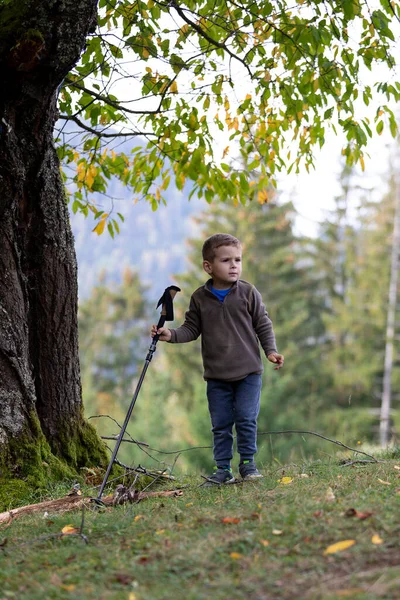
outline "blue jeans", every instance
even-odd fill
[[[257,435],[257,420],[260,406],[261,374],[251,374],[241,380],[230,382],[214,379],[207,380],[207,396],[212,425],[214,458],[217,466],[228,466],[233,456],[233,425],[235,425],[237,438],[237,450],[240,456],[240,461],[251,460],[257,451],[256,439]]]

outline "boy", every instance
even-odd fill
[[[193,293],[183,326],[173,329],[152,327],[151,334],[153,338],[158,332],[160,341],[175,343],[186,343],[202,336],[202,354],[204,369],[204,378],[207,382],[207,396],[212,425],[214,457],[216,465],[213,475],[207,478],[208,485],[234,483],[230,462],[233,456],[233,425],[235,425],[237,437],[237,447],[240,457],[239,472],[243,480],[250,480],[262,477],[255,465],[254,456],[256,452],[257,420],[260,405],[261,375],[263,370],[259,347],[260,343],[269,361],[275,363],[275,369],[280,369],[284,363],[284,357],[277,352],[273,328],[259,292],[253,285],[239,279],[242,268],[242,249],[240,241],[231,235],[220,233],[207,238],[203,246],[203,268],[211,278]]]

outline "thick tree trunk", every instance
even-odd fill
[[[79,3],[69,0],[43,2],[39,0],[19,0],[0,8],[0,60],[3,84],[0,100],[0,386],[0,465],[6,472],[13,468],[22,475],[32,475],[30,464],[48,461],[50,454],[66,459],[73,468],[93,459],[104,459],[103,451],[92,430],[83,420],[82,411],[78,350],[77,305],[77,265],[57,155],[52,141],[54,124],[57,117],[57,88],[79,57],[89,29],[96,20],[96,0],[84,0]]]

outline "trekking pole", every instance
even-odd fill
[[[127,427],[135,404],[148,367],[151,361],[156,348],[157,343],[160,335],[156,334],[153,338],[146,357],[144,366],[138,382],[124,422],[117,440],[106,472],[97,497],[92,499],[98,506],[102,504],[102,496],[117,455],[118,451]],[[173,307],[173,300],[176,294],[181,289],[176,286],[168,286],[165,290],[157,305],[157,309],[162,304],[161,316],[157,325],[157,330],[163,326],[165,322],[174,320]]]

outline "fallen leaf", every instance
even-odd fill
[[[355,540],[344,540],[339,542],[338,542],[331,545],[326,548],[323,553],[325,555],[337,553],[347,549],[354,545],[356,543]]]
[[[226,517],[222,519],[222,523],[227,524],[236,524],[240,522],[240,518]]]
[[[364,588],[347,588],[349,589],[336,590],[335,593],[336,596],[341,598],[342,597],[352,597],[356,594],[358,594],[364,591]]]
[[[332,502],[336,500],[336,498],[331,487],[328,487],[327,492],[326,490],[325,501],[328,502]]]
[[[80,529],[73,526],[74,525],[69,524],[69,525],[64,526],[61,531],[64,535],[67,535],[76,534],[80,532]]]
[[[130,592],[128,598],[128,600],[137,600],[137,597],[135,593],[134,592]]]
[[[134,521],[137,522],[139,520],[144,518],[143,515],[139,515],[141,514],[137,515],[134,517]]]
[[[116,573],[115,576],[115,580],[123,585],[129,585],[132,581],[134,578],[131,574],[125,573]]]
[[[286,477],[282,477],[278,482],[284,484],[284,485],[288,485],[288,484],[292,483],[293,479],[291,477],[285,476]]]
[[[383,539],[377,534],[374,534],[371,539],[371,542],[375,545],[379,545],[383,543]]]
[[[149,557],[147,556],[141,556],[138,560],[139,563],[144,564],[148,562],[149,561]]]
[[[193,505],[193,502],[190,502],[188,503],[184,506],[189,507]]]
[[[394,465],[394,469],[399,470],[400,470],[400,466],[398,465]]]
[[[273,535],[282,535],[283,531],[284,530],[273,529],[272,532]]]
[[[361,520],[363,520],[371,516],[372,516],[373,513],[368,511],[362,512],[357,510],[353,508],[350,508],[345,511],[344,515],[347,517],[355,517]]]
[[[260,543],[265,547],[269,546],[269,541],[267,540],[262,539],[261,541],[260,539]]]
[[[165,533],[165,529],[162,529],[158,530],[155,532],[157,536],[158,535],[163,535]]]
[[[303,473],[299,475],[301,476],[299,477],[304,478],[309,478],[309,475],[305,473]]]
[[[314,518],[315,517],[318,518],[322,516],[323,515],[323,511],[322,510],[318,510],[313,513]]]
[[[52,573],[50,577],[50,581],[52,584],[53,585],[59,587],[62,585],[62,581],[60,577],[56,573]]]
[[[385,481],[383,480],[378,478],[377,481],[384,485],[389,485],[390,487],[391,483],[387,481]]]
[[[235,560],[237,560],[241,558],[242,558],[242,554],[235,552],[231,552],[230,555],[231,558]]]
[[[74,591],[76,586],[74,585],[76,584],[62,584],[60,587],[65,590],[68,591]]]

